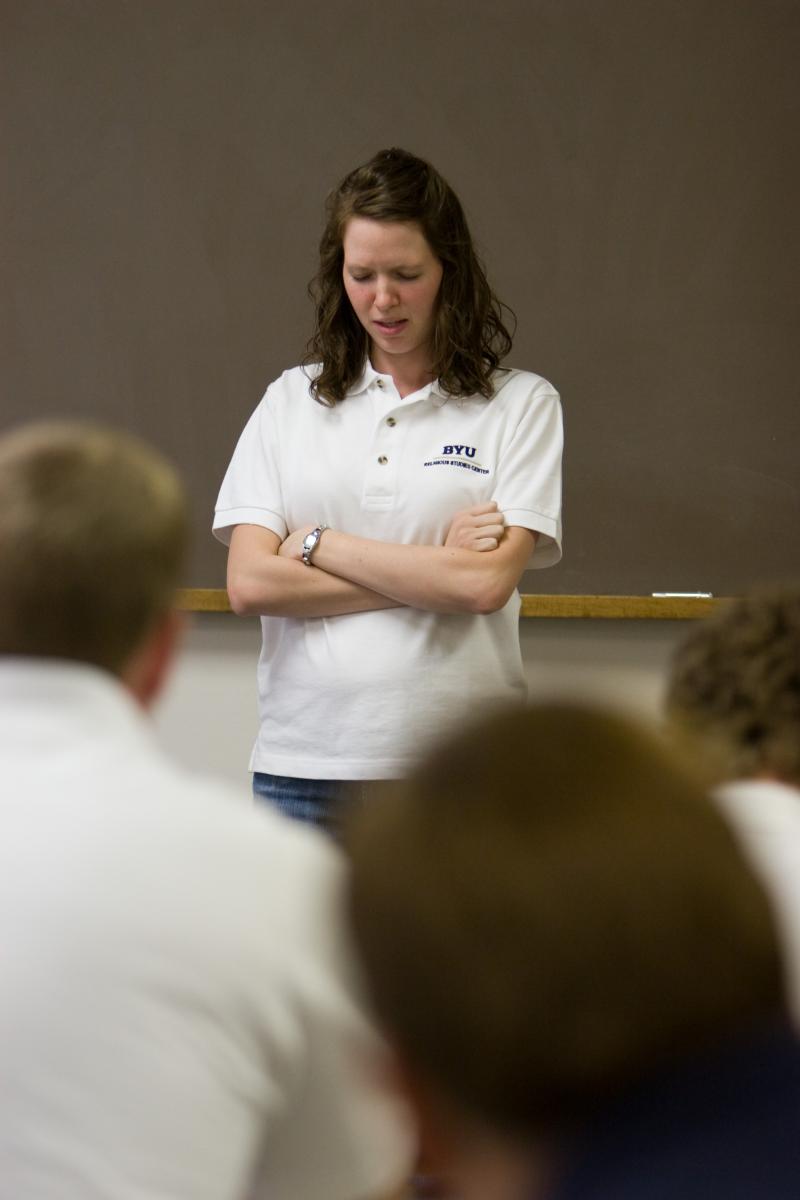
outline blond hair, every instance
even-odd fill
[[[87,662],[118,675],[150,627],[172,605],[187,542],[187,518],[184,492],[176,473],[160,455],[132,435],[81,423],[42,423],[22,427],[0,438],[0,654],[64,658]]]

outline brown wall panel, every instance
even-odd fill
[[[497,290],[517,312],[520,327],[509,362],[547,375],[564,395],[567,432],[564,563],[525,582],[528,590],[583,594],[699,590],[733,594],[756,579],[800,573],[797,449],[800,439],[797,373],[797,162],[800,7],[794,0],[408,0],[400,7],[355,0],[319,5],[250,0],[8,0],[0,5],[2,139],[2,427],[33,415],[88,415],[135,429],[172,454],[187,475],[196,516],[196,547],[187,586],[218,587],[224,579],[224,552],[207,533],[216,491],[239,431],[270,379],[300,358],[310,328],[306,283],[313,270],[325,192],[345,171],[384,145],[400,144],[433,160],[465,202]]]

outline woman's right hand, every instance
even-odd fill
[[[497,503],[493,501],[484,504],[476,505],[456,513],[451,523],[444,543],[445,547],[466,549],[477,551],[489,551],[497,549],[504,532],[504,521],[502,513],[498,511]]]

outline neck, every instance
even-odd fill
[[[375,370],[381,373],[390,374],[399,393],[402,398],[419,390],[434,380],[435,374],[429,364],[427,357],[409,358],[408,362],[403,356],[385,356],[374,346],[369,357]]]
[[[180,637],[184,627],[183,615],[173,610],[169,610],[158,617],[151,628],[131,654],[120,672],[120,681],[143,709],[150,709],[160,694],[172,667]]]

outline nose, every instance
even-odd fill
[[[397,302],[397,298],[396,291],[390,279],[379,277],[376,282],[375,303],[376,309],[382,312],[390,310]]]

